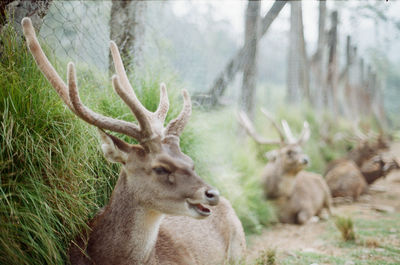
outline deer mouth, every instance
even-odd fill
[[[211,210],[203,205],[204,204],[191,202],[188,199],[187,201],[189,208],[189,209],[193,210],[201,216],[206,217],[210,215],[211,214]]]

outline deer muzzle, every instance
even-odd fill
[[[218,190],[212,188],[208,188],[204,187],[197,190],[192,198],[189,198],[186,200],[188,204],[190,209],[194,210],[195,212],[201,216],[206,217],[210,215],[211,214],[211,210],[210,209],[206,207],[206,205],[213,206],[217,205],[219,202],[219,198],[220,196]]]

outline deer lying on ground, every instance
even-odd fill
[[[74,63],[68,63],[68,85],[61,79],[44,54],[37,39],[30,19],[25,17],[22,21],[24,34],[29,48],[39,68],[71,111],[86,122],[99,128],[104,155],[110,162],[122,164],[121,172],[109,202],[94,218],[89,224],[91,229],[85,245],[81,240],[70,248],[70,260],[72,264],[221,264],[241,259],[245,250],[245,240],[241,223],[227,200],[219,196],[219,192],[207,184],[196,174],[192,159],[180,151],[179,138],[191,114],[191,102],[187,90],[183,91],[184,104],[181,113],[164,128],[164,123],[169,106],[165,84],[160,86],[160,102],[158,108],[154,113],[147,110],[138,100],[129,82],[116,45],[112,41],[110,47],[117,74],[112,77],[112,83],[116,92],[129,107],[138,121],[138,125],[98,114],[85,106],[80,100],[77,87]],[[132,137],[138,141],[139,145],[131,145],[112,135],[108,134],[104,130],[114,131]]]
[[[329,187],[333,197],[342,197],[351,199],[351,201],[358,200],[361,195],[368,192],[368,184],[372,183],[380,177],[385,177],[391,170],[399,168],[399,165],[396,160],[391,154],[387,152],[388,142],[381,136],[377,139],[373,139],[372,135],[368,136],[364,134],[357,128],[354,129],[357,139],[357,146],[349,152],[346,158],[336,160],[329,163],[325,172],[325,178]]]
[[[359,168],[355,162],[349,159],[338,159],[328,164],[325,174],[325,179],[330,190],[332,197],[336,198],[337,197],[349,198],[352,201],[358,200],[359,196],[367,191],[367,184]]]
[[[361,158],[359,159],[357,164],[360,168],[362,174],[368,184],[371,184],[381,177],[385,177],[393,170],[400,168],[399,163],[395,156],[389,152],[389,139],[384,136],[382,131],[378,137],[369,137],[366,135],[359,132],[358,135],[363,138],[363,143],[369,146],[373,151],[368,152],[366,155],[361,152],[360,153]],[[368,142],[372,140],[372,143]],[[349,157],[352,158],[352,156]]]
[[[295,139],[287,123],[284,119],[282,123],[284,134],[278,125],[263,108],[262,111],[272,123],[272,124],[279,134],[281,140],[271,140],[261,137],[255,130],[253,125],[250,121],[245,113],[239,112],[239,121],[249,135],[259,144],[278,145],[281,147],[266,154],[269,161],[265,167],[261,178],[262,184],[266,198],[274,200],[278,210],[278,216],[280,221],[286,223],[294,223],[303,224],[315,215],[319,215],[325,207],[330,214],[331,200],[331,196],[328,188],[322,176],[314,173],[303,171],[309,161],[308,156],[304,154],[301,145],[307,141],[310,135],[309,125],[305,121],[303,129],[299,138]]]
[[[394,156],[389,152],[381,152],[376,155],[363,163],[360,168],[362,174],[368,184],[371,184],[380,178],[385,177],[393,170],[400,169],[400,164]]]

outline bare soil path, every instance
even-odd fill
[[[335,227],[333,217],[328,220],[315,223],[310,222],[303,226],[283,224],[278,224],[265,229],[261,235],[254,235],[249,238],[247,264],[255,264],[262,251],[276,249],[276,264],[394,264],[400,264],[400,170],[392,173],[385,179],[380,179],[373,185],[369,194],[364,196],[357,203],[335,206],[333,210],[333,215],[350,217],[354,220],[357,239],[353,244],[345,243],[341,240],[339,231]],[[400,144],[393,144],[391,151],[400,157]]]

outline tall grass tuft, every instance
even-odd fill
[[[275,265],[277,264],[276,249],[268,249],[263,251],[261,251],[259,256],[256,260],[254,264],[255,265]]]
[[[337,217],[335,221],[335,224],[337,228],[340,232],[343,240],[346,241],[354,241],[356,238],[354,229],[353,220],[349,217]]]

